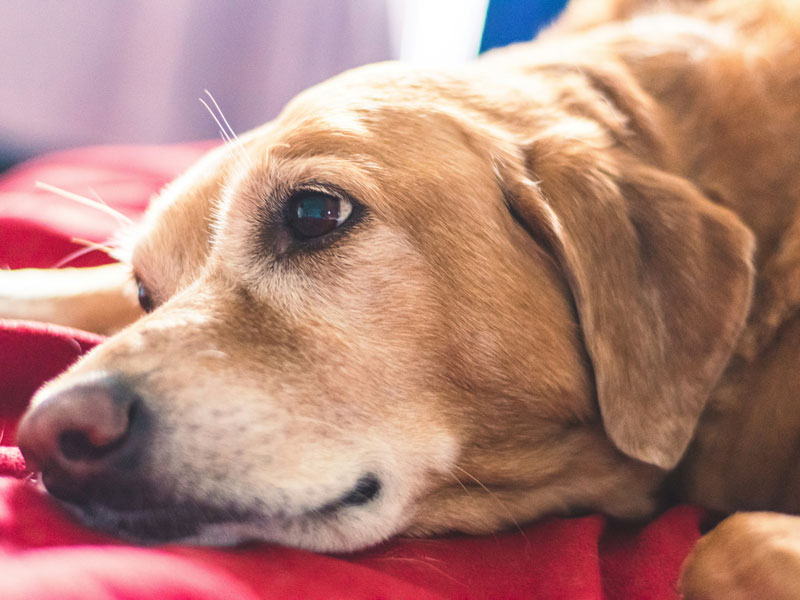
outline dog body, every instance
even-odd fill
[[[595,510],[630,519],[653,513],[666,485],[687,499],[725,511],[761,509],[800,512],[800,486],[795,456],[800,434],[800,377],[800,144],[800,11],[788,2],[694,1],[653,12],[648,2],[573,3],[565,17],[534,43],[497,51],[461,70],[428,71],[391,63],[351,71],[299,95],[278,119],[209,154],[162,193],[147,213],[131,258],[143,306],[152,312],[112,338],[38,393],[19,431],[20,446],[52,492],[71,504],[85,521],[139,540],[174,539],[227,544],[254,537],[321,550],[354,550],[397,533],[488,532],[550,513]],[[700,598],[747,588],[741,577],[719,582],[717,565],[776,539],[762,523],[791,518],[756,514],[724,524],[718,542],[701,544],[687,567],[686,594]],[[117,304],[126,308],[91,326],[109,331],[130,320],[134,294],[117,265],[99,270],[116,278]],[[56,318],[63,307],[91,302],[92,293],[71,291],[38,298],[38,318]],[[8,293],[0,307],[7,316],[24,316],[30,305]],[[770,577],[770,561],[743,561],[741,570],[760,569],[757,586]],[[800,576],[780,579],[775,588],[791,594]],[[0,273],[5,288],[31,274]]]
[[[659,22],[642,19],[642,27],[651,26],[653,30],[632,33],[638,39],[648,39],[647,51],[622,35],[613,42],[614,54],[632,71],[637,82],[658,105],[648,113],[666,119],[655,128],[662,136],[666,169],[687,179],[710,199],[734,212],[755,236],[755,291],[746,326],[736,343],[731,361],[713,389],[677,479],[688,498],[725,511],[747,508],[770,508],[794,512],[800,510],[794,453],[800,434],[800,420],[794,405],[800,393],[797,308],[800,295],[800,180],[795,167],[800,161],[800,148],[795,141],[800,134],[799,77],[800,11],[786,3],[751,3],[717,2],[686,11],[702,18],[701,24],[676,18],[671,31],[669,19]]]

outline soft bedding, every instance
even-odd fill
[[[648,523],[637,525],[615,523],[598,514],[574,518],[548,518],[520,529],[485,537],[456,536],[434,539],[397,539],[356,555],[330,556],[263,544],[233,549],[193,548],[173,545],[148,548],[134,547],[80,526],[30,481],[14,441],[15,424],[35,389],[103,340],[96,335],[51,325],[0,320],[0,600],[15,600],[337,598],[536,598],[580,600],[676,599],[674,587],[680,565],[699,535],[704,513],[691,505],[674,507]],[[70,151],[31,161],[0,177],[0,268],[53,267],[81,247],[72,237],[104,243],[119,225],[108,215],[35,188],[37,180],[92,197],[97,196],[135,220],[140,215],[150,196],[199,156],[207,144],[160,147],[104,147]],[[91,252],[74,259],[68,266],[88,266],[109,260],[101,252]]]

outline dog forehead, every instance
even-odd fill
[[[275,121],[274,133],[283,143],[298,142],[300,136],[313,136],[317,141],[327,138],[334,140],[341,136],[361,136],[365,143],[382,141],[402,142],[402,136],[415,128],[421,133],[427,130],[431,120],[458,109],[462,97],[468,93],[469,78],[461,77],[456,73],[395,62],[384,62],[352,69],[305,90],[288,103]]]
[[[281,115],[282,117],[310,110],[317,111],[344,109],[368,109],[373,106],[387,105],[398,106],[426,103],[446,90],[457,86],[460,79],[457,71],[450,71],[397,62],[390,61],[367,65],[346,71],[305,90],[288,103]]]
[[[353,70],[305,91],[289,103],[277,119],[241,135],[238,140],[216,148],[157,197],[148,212],[134,254],[134,267],[146,283],[168,296],[198,277],[206,263],[216,235],[234,213],[238,222],[249,222],[270,200],[275,189],[291,190],[292,186],[306,182],[327,183],[352,194],[378,215],[398,224],[428,229],[432,218],[443,216],[443,208],[449,205],[447,220],[477,220],[471,209],[464,213],[465,199],[476,194],[475,181],[481,171],[491,179],[491,170],[478,161],[466,143],[459,119],[458,80],[433,71],[422,71],[394,63],[383,63]],[[446,195],[458,198],[458,202],[439,203]],[[472,174],[467,178],[460,176],[464,171]]]

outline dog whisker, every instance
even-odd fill
[[[224,142],[232,144],[235,152],[240,161],[244,158],[249,162],[251,161],[244,151],[236,144],[234,142],[223,126],[219,119],[208,104],[201,97],[199,100],[207,110],[214,120],[219,128],[219,132]]]
[[[448,475],[452,476],[453,478],[471,499],[472,495],[472,494],[457,475],[451,471],[448,471]]]
[[[79,249],[68,254],[54,264],[53,264],[51,268],[58,269],[79,258],[96,250],[95,248],[91,247],[84,247]]]
[[[111,256],[115,249],[112,245],[101,243],[92,242],[92,241],[81,238],[76,237],[72,237],[71,240],[74,243],[80,244],[84,246],[89,247],[93,249],[101,251]]]
[[[52,268],[60,268],[78,258],[94,251],[99,251],[104,253],[113,258],[117,258],[114,254],[114,248],[104,244],[93,242],[79,238],[71,238],[72,242],[82,245],[83,247],[67,255],[57,262]]]
[[[226,127],[228,132],[233,140],[235,140],[241,147],[241,142],[228,122],[224,114],[219,105],[209,90],[205,88],[204,93],[209,97]]]
[[[243,145],[228,121],[216,100],[209,90],[205,89],[204,91],[213,104],[227,129],[228,132],[238,150],[239,156],[244,158],[250,167],[253,166],[252,162]]]
[[[500,499],[498,495],[493,492],[476,477],[458,465],[453,465],[453,468],[458,470],[467,476],[485,491],[498,505],[508,515],[510,520],[515,526],[527,543],[530,544],[530,541],[517,519],[515,518],[513,513],[504,502]]]
[[[104,203],[88,198],[41,181],[36,181],[34,185],[37,189],[41,189],[47,191],[63,198],[71,200],[83,205],[88,206],[115,218],[120,224],[130,225],[134,224],[133,220],[122,213],[108,206]]]
[[[109,206],[102,198],[99,194],[93,187],[89,187],[88,190],[95,199],[101,204],[107,207]]]
[[[247,162],[250,167],[253,167],[252,162],[249,156],[244,149],[244,147],[227,120],[217,102],[208,89],[203,90],[211,101],[216,109],[216,114],[211,107],[203,98],[199,98],[199,100],[207,110],[214,120],[218,127],[221,135],[225,141],[231,143],[235,149],[237,156]]]
[[[222,125],[219,119],[205,100],[201,98],[199,98],[200,103],[205,107],[214,120],[218,126],[220,134],[227,143],[232,141],[229,135],[225,130]]]

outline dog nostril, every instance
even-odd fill
[[[114,447],[119,446],[119,441],[97,446],[92,444],[85,433],[78,431],[65,431],[60,434],[58,439],[59,448],[63,457],[70,461],[89,460],[98,460],[113,451]]]
[[[104,458],[122,445],[129,434],[131,425],[134,420],[138,404],[134,401],[132,402],[127,414],[126,426],[121,434],[118,430],[111,429],[105,430],[97,424],[86,426],[85,430],[69,429],[61,432],[58,437],[58,447],[62,456],[70,461],[96,461]]]
[[[97,452],[98,448],[89,443],[87,436],[83,432],[77,431],[65,431],[60,434],[58,442],[59,448],[62,455],[69,460],[74,461],[93,457]]]

